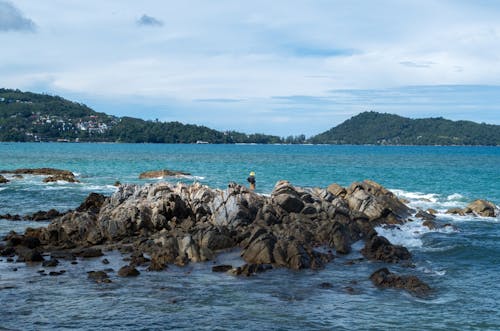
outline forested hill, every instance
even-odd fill
[[[391,114],[372,112],[363,112],[327,131],[310,138],[310,143],[325,144],[369,144],[404,145],[500,145],[500,125],[479,124],[471,121],[453,121],[442,118],[411,119]]]
[[[280,143],[284,141],[280,137],[261,134],[246,134],[232,131],[228,132],[222,132],[203,126],[191,125],[173,122],[145,121],[141,119],[126,117],[118,117],[96,112],[85,105],[67,100],[60,97],[8,89],[0,89],[0,141],[74,141],[152,143],[194,143],[198,142],[219,143]],[[302,141],[306,138],[301,136]]]

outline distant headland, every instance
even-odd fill
[[[112,142],[135,143],[194,143],[230,144],[239,143],[277,144],[299,144],[310,143],[314,144],[393,145],[481,145],[500,146],[500,125],[494,125],[469,121],[453,121],[442,118],[411,119],[391,114],[372,112],[363,112],[324,132],[306,139],[304,134],[285,137],[257,133],[249,134],[233,131],[222,132],[203,126],[173,122],[150,121],[129,117],[118,117],[95,111],[83,104],[70,101],[61,97],[9,89],[0,89],[0,141],[27,142]]]

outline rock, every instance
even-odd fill
[[[50,273],[49,271],[49,276],[58,276],[63,274],[65,273],[61,271],[57,272],[59,271],[51,271]]]
[[[437,229],[438,227],[438,226],[436,222],[432,220],[425,220],[422,224],[422,225],[427,227],[431,230]]]
[[[422,281],[416,276],[403,276],[395,274],[391,272],[386,268],[381,268],[373,273],[370,277],[371,280],[374,285],[380,288],[397,288],[404,289],[410,293],[416,296],[423,297],[428,295],[431,291],[430,286]]]
[[[465,211],[460,208],[451,208],[446,211],[446,214],[454,214],[462,216],[465,216]]]
[[[476,200],[471,203],[464,209],[464,213],[468,214],[473,213],[480,216],[487,217],[495,217],[497,213],[496,206],[492,202],[485,200]]]
[[[411,214],[412,210],[404,204],[392,193],[379,184],[370,180],[365,180],[362,182],[357,182],[350,185],[345,196],[350,209],[364,213],[371,221],[375,220],[392,219],[396,222],[403,222]]]
[[[379,236],[375,234],[370,238],[366,242],[364,247],[360,252],[367,258],[373,260],[382,261],[391,263],[395,263],[399,262],[403,260],[408,260],[411,258],[411,254],[409,252],[405,247],[391,244],[385,237]]]
[[[226,272],[234,268],[230,265],[217,265],[212,267],[212,272]]]
[[[39,250],[35,249],[30,249],[23,246],[18,246],[20,247],[16,248],[16,253],[18,257],[17,262],[40,262],[44,261],[44,259]]]
[[[9,180],[7,180],[4,176],[0,175],[0,184],[4,184],[9,182]]]
[[[428,213],[432,215],[436,215],[438,212],[438,211],[432,208],[429,208],[425,211]]]
[[[129,265],[128,266],[124,266],[118,270],[118,276],[123,277],[135,277],[139,275],[140,273],[137,269]]]
[[[96,193],[90,193],[88,197],[85,200],[76,210],[78,212],[86,212],[94,214],[98,214],[100,210],[106,199],[104,195]]]
[[[86,274],[88,274],[88,278],[96,282],[97,283],[107,283],[111,282],[108,275],[105,271],[91,271]]]
[[[165,170],[148,171],[144,172],[139,175],[139,179],[163,178],[166,177],[180,177],[192,175],[189,173],[180,171],[176,171],[164,169]]]
[[[319,287],[320,288],[325,289],[329,289],[333,288],[333,284],[332,284],[328,282],[324,282],[320,284]]]
[[[427,221],[432,221],[436,219],[436,215],[435,217],[434,215],[429,213],[422,210],[418,210],[418,211],[415,215],[415,217],[417,217]]]
[[[0,171],[0,173],[8,173],[21,175],[25,174],[36,175],[57,176],[59,175],[62,176],[70,176],[74,177],[74,174],[70,171],[52,168],[20,168],[22,169],[11,170],[13,171],[5,170]]]
[[[237,276],[247,276],[247,277],[272,269],[272,265],[260,264],[243,264],[245,265],[235,268],[234,268],[228,271],[231,274]]]
[[[103,256],[102,250],[99,248],[89,247],[91,248],[86,248],[74,250],[73,253],[76,257],[77,256],[84,258],[91,258]]]
[[[36,221],[45,221],[54,219],[62,215],[60,212],[54,209],[51,209],[47,211],[39,211],[31,215],[27,215],[26,214],[25,219]]]
[[[327,191],[335,196],[341,197],[344,198],[347,192],[345,188],[335,183],[332,184],[331,184],[327,187]]]
[[[4,219],[14,221],[20,221],[22,220],[21,216],[17,214],[13,215],[9,214],[0,215],[0,219]]]
[[[58,259],[52,258],[51,259],[47,261],[43,261],[42,264],[43,267],[56,267],[59,263]]]
[[[63,181],[71,183],[79,183],[80,181],[75,178],[74,175],[70,175],[60,174],[61,175],[57,175],[46,177],[47,178],[43,179],[43,182],[48,183],[52,182]]]
[[[106,265],[110,263],[108,259],[104,258],[101,262]]]

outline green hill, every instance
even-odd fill
[[[96,112],[85,105],[67,100],[60,97],[8,89],[0,89],[0,141],[55,141],[59,140],[68,141],[114,142],[149,143],[195,143],[199,141],[211,143],[279,143],[283,141],[280,137],[261,134],[253,134],[249,135],[237,132],[222,132],[203,126],[192,125],[173,122],[146,121],[141,119],[126,117],[118,117]]]
[[[327,131],[310,138],[310,143],[327,144],[370,144],[395,145],[500,145],[500,125],[479,124],[471,121],[453,121],[442,118],[411,119],[391,114],[372,112],[363,112]]]

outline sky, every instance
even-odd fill
[[[0,0],[0,87],[58,95],[87,105],[98,111],[114,115],[203,125],[219,130],[235,130],[248,133],[264,133],[282,136],[304,134],[308,136],[320,133],[363,111],[387,112],[413,118],[436,117],[500,124],[500,2],[491,0],[376,0],[303,0],[244,1],[232,0],[137,1],[127,0]]]

